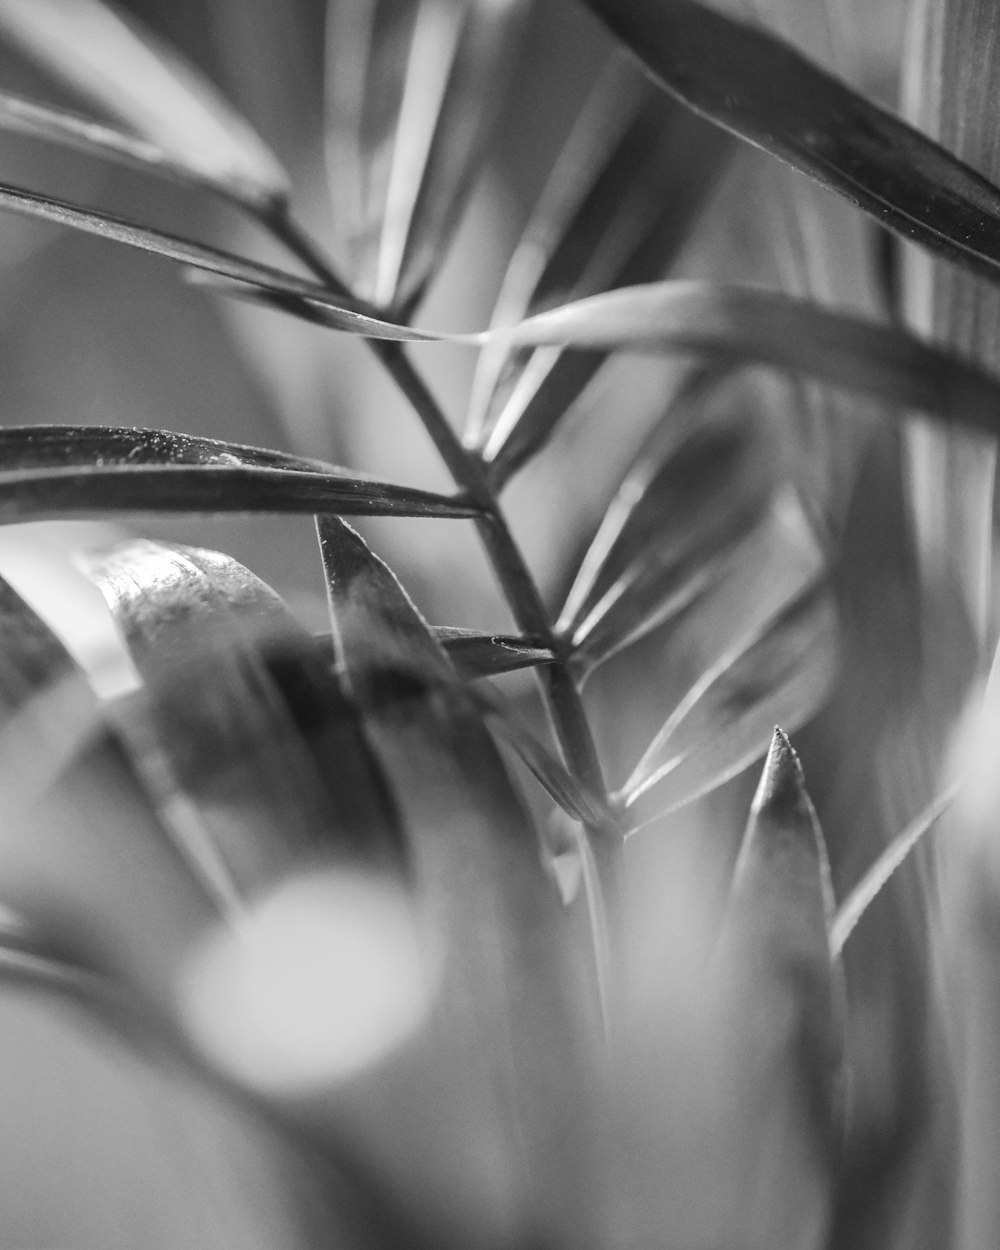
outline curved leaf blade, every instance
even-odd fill
[[[779,721],[801,727],[819,708],[827,696],[837,667],[837,617],[829,593],[821,583],[808,587],[752,631],[739,639],[685,696],[647,750],[621,792],[626,806],[632,810],[632,830],[705,794],[740,773],[766,750],[772,725]]]
[[[496,328],[570,299],[666,274],[686,242],[733,146],[730,138],[674,104],[641,80],[632,67],[615,59],[590,95],[511,258],[491,321]],[[508,477],[545,445],[558,422],[603,364],[603,356],[567,356],[539,349],[525,357],[498,340],[481,353],[470,406],[469,427],[498,481]]]
[[[696,282],[663,282],[609,292],[533,317],[510,329],[493,332],[514,345],[559,344],[586,350],[607,349],[692,352],[725,363],[764,363],[895,405],[921,409],[947,420],[958,420],[995,433],[1000,427],[997,405],[1000,383],[976,365],[897,330],[769,291]]]
[[[210,83],[155,36],[101,0],[0,0],[0,30],[68,85],[134,129],[146,141],[195,178],[255,208],[267,210],[287,201],[290,181],[274,155]]]
[[[653,432],[626,475],[582,563],[556,628],[574,650],[574,662],[587,671],[698,601],[724,574],[734,559],[753,559],[754,546],[775,536],[766,519],[774,488],[774,472],[757,429],[748,421],[713,421],[684,430],[684,414],[672,410]]]
[[[982,368],[903,331],[770,291],[700,282],[666,281],[600,294],[530,318],[515,326],[472,334],[451,334],[409,329],[340,307],[325,296],[278,292],[239,281],[225,290],[258,302],[278,304],[283,310],[338,330],[412,342],[447,341],[475,345],[498,340],[515,347],[571,347],[580,351],[691,352],[721,365],[764,364],[900,407],[916,408],[947,422],[959,422],[994,434],[1000,431],[1000,382]]]
[[[1000,190],[921,133],[870,102],[773,35],[719,13],[694,0],[584,0],[593,11],[663,87],[690,108],[748,142],[771,153],[872,214],[881,223],[938,254],[996,282],[1000,270]]]
[[[732,586],[747,582],[752,569],[765,579],[773,572],[774,552],[788,545],[789,531],[804,520],[797,499],[782,490],[770,497],[750,498],[742,511],[728,513],[705,534],[697,535],[690,546],[685,541],[667,551],[664,562],[657,548],[639,558],[597,603],[580,627],[572,659],[585,678],[600,665],[656,630],[665,640],[670,636],[662,632],[686,621],[693,630],[699,624],[707,636],[713,622],[731,610]],[[784,577],[800,577],[802,570],[794,565],[786,571]],[[764,580],[771,593],[782,593],[777,585]],[[812,564],[812,551],[805,558]]]
[[[347,515],[383,515],[461,518],[477,516],[479,511],[460,500],[373,480],[321,472],[317,469],[299,470],[248,464],[188,463],[125,463],[102,465],[99,456],[76,464],[0,470],[0,524],[29,519],[51,519],[118,511],[139,513],[172,512],[218,515],[232,513],[312,514],[321,511],[342,512]]]
[[[376,306],[403,310],[412,308],[433,276],[487,148],[484,139],[514,50],[525,5],[522,0],[420,0],[403,6],[390,0],[338,0],[328,6],[328,132],[330,179],[337,223],[342,223],[348,250],[355,254],[355,284]]]
[[[275,299],[295,301],[306,319],[311,319],[312,304],[324,305],[326,323],[338,329],[380,337],[420,341],[436,337],[369,316],[364,306],[343,296],[335,298],[321,285],[269,266],[108,214],[7,184],[0,184],[0,210],[33,217],[169,259],[235,284],[235,293],[256,289],[269,292]]]
[[[362,737],[357,712],[349,705],[319,649],[273,591],[233,559],[213,552],[135,539],[90,560],[90,574],[107,601],[143,687],[112,710],[121,741],[177,845],[213,898],[227,911],[304,859],[332,856],[384,860],[396,838],[393,812]]]

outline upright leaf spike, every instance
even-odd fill
[[[733,1137],[733,1195],[745,1197],[746,1246],[779,1245],[824,1246],[832,1203],[833,1173],[842,1132],[843,989],[829,948],[833,898],[825,846],[797,756],[783,730],[776,728],[754,801],[736,869],[716,965],[720,1020],[725,1037],[721,1078],[727,1089],[728,1127]],[[773,1178],[781,1176],[780,1191],[774,1191]]]
[[[791,896],[805,908],[807,902],[828,932],[834,913],[834,899],[827,853],[815,811],[806,789],[801,765],[788,737],[777,725],[752,805],[749,822],[734,874],[734,902],[743,893],[776,892],[794,884],[796,888]]]

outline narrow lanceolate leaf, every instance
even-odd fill
[[[892,404],[924,409],[946,420],[956,420],[992,431],[1000,430],[1000,383],[988,373],[954,355],[897,330],[768,291],[695,282],[661,282],[609,292],[535,316],[510,329],[494,332],[512,345],[559,344],[577,348],[691,352],[723,361],[767,364]]]
[[[441,989],[425,1034],[415,1040],[400,1068],[381,1074],[381,1104],[394,1112],[377,1142],[382,1173],[419,1193],[427,1211],[485,1246],[506,1244],[512,1227],[549,1244],[589,1244],[591,1210],[588,1135],[580,1132],[580,990],[568,951],[560,902],[540,863],[537,835],[475,707],[460,687],[444,652],[392,574],[344,523],[325,517],[318,522],[339,663],[366,712],[372,742],[396,793],[413,857],[416,902],[442,953]],[[369,1115],[351,1123],[364,1138],[380,1131]]]
[[[955,782],[939,795],[903,830],[898,834],[851,891],[838,910],[832,929],[831,944],[834,955],[838,955],[867,909],[918,843],[955,801],[961,789],[961,782]]]
[[[1000,190],[928,138],[869,101],[774,36],[716,12],[696,0],[584,0],[665,89],[694,110],[747,141],[775,155],[866,210],[885,225],[942,256],[996,281],[1000,272]]]
[[[418,0],[404,5],[395,0],[336,0],[328,5],[328,119],[330,179],[336,222],[343,243],[354,258],[353,273],[357,287],[378,306],[402,310],[412,308],[435,273],[488,146],[484,135],[499,99],[525,7],[524,0]]]
[[[190,171],[191,176],[255,208],[265,210],[285,202],[289,188],[288,177],[264,143],[200,73],[148,31],[101,0],[0,0],[0,31],[70,87],[123,122],[178,167]]]
[[[0,469],[48,469],[62,467],[108,467],[132,465],[221,465],[288,469],[297,471],[341,474],[345,471],[335,466],[282,452],[164,430],[134,427],[58,425],[33,425],[0,427]]]
[[[6,184],[0,184],[0,210],[37,218],[151,253],[238,284],[238,289],[251,288],[267,291],[276,297],[302,300],[303,315],[308,316],[312,302],[327,306],[336,328],[359,333],[370,333],[375,337],[421,339],[429,337],[367,315],[361,304],[341,298],[332,299],[324,287],[278,269],[104,213]]]
[[[320,649],[287,611],[278,596],[234,560],[216,553],[138,540],[118,547],[92,562],[92,576],[103,593],[123,635],[143,688],[114,709],[121,740],[173,837],[209,893],[228,908],[305,857],[381,855],[395,836],[392,811],[362,736],[355,710],[347,703]]]
[[[896,329],[767,290],[684,281],[653,283],[594,296],[532,317],[514,326],[475,334],[451,334],[414,330],[344,308],[324,295],[303,298],[243,282],[228,285],[225,292],[269,304],[334,329],[383,338],[417,342],[449,341],[477,345],[499,340],[511,347],[571,347],[579,350],[690,353],[723,364],[764,364],[897,406],[921,409],[947,422],[957,422],[993,433],[1000,431],[1000,381],[970,362]]]
[[[445,649],[459,676],[465,680],[489,677],[551,662],[555,659],[551,650],[530,639],[518,636],[483,634],[473,631],[448,627],[436,627],[432,632]]]
[[[748,585],[752,570],[765,580],[758,584],[779,597],[783,588],[766,580],[773,572],[775,553],[787,543],[790,529],[806,524],[800,503],[793,495],[778,491],[772,498],[762,496],[743,512],[716,518],[714,526],[678,542],[665,535],[661,548],[654,547],[634,561],[580,624],[571,660],[583,679],[616,654],[657,630],[657,637],[666,645],[670,627],[683,625],[713,637],[732,624],[734,586],[743,585],[752,596],[754,588]],[[803,571],[795,566],[786,572],[794,580]],[[811,563],[810,553],[800,552]]]
[[[829,951],[833,898],[825,845],[797,758],[782,730],[776,728],[741,849],[716,959],[722,1021],[729,1023],[723,1046],[728,1070],[721,1077],[727,1084],[728,1175],[720,1176],[717,1199],[724,1210],[737,1195],[744,1202],[739,1212],[743,1240],[750,1247],[784,1244],[817,1250],[826,1243],[843,1117],[844,1004],[842,979]]]
[[[798,727],[815,714],[827,696],[836,670],[837,642],[836,614],[828,590],[820,583],[795,596],[787,605],[743,637],[701,678],[670,716],[623,788],[622,797],[631,811],[633,829],[704,794],[742,771],[766,750],[771,726],[778,721]]]
[[[751,423],[697,425],[680,435],[675,428],[683,425],[681,413],[671,409],[640,452],[615,496],[585,557],[556,629],[573,646],[575,662],[586,671],[691,605],[713,585],[769,509],[774,474]]]
[[[1000,174],[1000,140],[995,123],[995,102],[1000,81],[996,7],[985,0],[950,0],[932,5],[922,1],[910,7],[912,44],[904,61],[903,96],[911,120],[984,176],[996,181]],[[916,421],[908,432],[908,448],[913,488],[910,493],[919,558],[928,584],[941,583],[961,596],[980,642],[984,644],[990,632],[993,501],[996,460],[996,445],[963,431],[945,432]],[[983,280],[952,268],[915,249],[906,249],[903,258],[904,315],[915,330],[990,368],[1000,349],[1000,292]]]
[[[463,501],[385,483],[309,470],[280,469],[254,465],[197,463],[101,465],[92,461],[83,464],[33,468],[0,469],[0,523],[81,516],[114,511],[138,512],[313,514],[322,510],[350,515],[386,515],[434,517],[471,517],[478,512]]]
[[[492,319],[494,326],[503,326],[564,301],[665,274],[677,258],[733,147],[731,139],[660,94],[629,65],[616,58],[597,84],[565,146],[509,264]],[[511,474],[545,443],[558,422],[604,362],[602,354],[562,356],[558,351],[538,349],[528,355],[513,352],[502,340],[488,346],[479,359],[469,418],[470,429],[498,479]]]

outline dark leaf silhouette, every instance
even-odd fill
[[[996,281],[1000,267],[1000,190],[931,140],[866,99],[773,35],[724,15],[695,0],[585,0],[589,6],[666,90],[698,113],[749,142],[777,156],[868,211],[885,225],[944,257]]]
[[[313,513],[324,508],[350,514],[461,517],[476,515],[476,510],[455,499],[350,475],[332,466],[283,453],[156,430],[120,427],[29,426],[0,429],[0,467],[0,494],[0,520],[52,517],[118,510],[138,512],[246,512]]]

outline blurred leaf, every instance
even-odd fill
[[[716,959],[724,987],[721,1025],[728,1024],[723,1042],[732,1067],[721,1079],[733,1083],[726,1100],[731,1174],[718,1177],[720,1205],[734,1194],[745,1244],[751,1247],[781,1246],[825,1247],[843,1126],[844,989],[830,950],[833,897],[826,848],[797,758],[782,730],[775,729],[739,857]]]
[[[836,668],[837,620],[830,594],[821,581],[794,596],[787,604],[743,636],[698,681],[673,712],[623,787],[622,796],[632,812],[632,830],[694,799],[740,773],[766,750],[770,728],[778,721],[799,727],[815,714],[828,695]]]
[[[376,306],[403,311],[413,308],[436,271],[488,148],[485,137],[514,54],[525,5],[522,0],[333,0],[328,6],[327,62],[329,169],[335,221],[343,243],[355,257],[353,272],[357,286]]]
[[[23,916],[0,904],[0,982],[19,984],[45,991],[67,992],[86,1000],[91,999],[99,988],[98,978],[75,962],[71,961],[60,947],[52,942]]]
[[[485,688],[479,687],[472,693],[473,702],[494,729],[495,735],[512,749],[550,797],[573,820],[594,829],[607,821],[604,803],[588,793],[551,751],[538,740],[497,688],[492,683]]]
[[[6,581],[0,578],[0,776],[9,819],[13,808],[26,807],[49,785],[67,763],[100,728],[101,716],[96,700],[81,669],[49,627]]]
[[[433,634],[444,647],[459,676],[465,680],[472,680],[552,662],[555,658],[551,650],[529,639],[517,636],[483,634],[473,631],[448,627],[439,627],[432,630]]]
[[[666,90],[698,113],[749,142],[768,151],[863,208],[888,227],[968,269],[996,281],[1000,256],[1000,191],[928,138],[872,103],[771,34],[718,13],[696,0],[585,0],[588,5]]]
[[[1000,55],[996,46],[996,8],[983,0],[947,0],[933,4],[919,2],[910,6],[909,54],[903,62],[903,97],[909,119],[984,176],[994,181],[1000,176],[1000,144],[995,125],[995,102],[1000,83]],[[990,635],[993,504],[996,446],[963,431],[943,432],[917,420],[908,431],[908,457],[913,489],[910,495],[920,562],[928,586],[944,585],[948,594],[959,592],[981,645]],[[921,333],[990,369],[1000,350],[1000,292],[980,279],[941,263],[911,247],[903,249],[903,309],[908,323]]]
[[[759,198],[757,213],[766,225],[766,243],[783,288],[789,295],[809,297],[818,303],[878,317],[884,313],[895,323],[895,316],[878,297],[873,260],[873,239],[898,244],[898,239],[854,209],[853,203],[825,193],[823,188],[799,176],[796,169],[760,159],[758,152],[746,151],[743,161],[752,171]],[[810,501],[809,508],[829,533],[839,536],[863,454],[870,436],[869,424],[854,398],[810,383],[798,383],[794,397],[794,415],[788,423],[789,446],[795,453],[795,479]],[[726,10],[755,17],[820,63],[849,79],[854,68],[847,31],[859,22],[841,0],[740,0]]]
[[[567,141],[510,261],[491,321],[499,327],[555,304],[664,274],[677,259],[733,147],[729,138],[663,97],[640,78],[633,67],[616,59],[596,85]],[[554,427],[604,362],[600,354],[564,356],[540,348],[526,358],[515,353],[500,339],[480,354],[469,416],[469,427],[499,481],[511,475],[546,442]]]
[[[5,92],[0,92],[0,128],[36,137],[92,155],[189,183],[201,184],[190,169],[177,163],[157,147],[125,132],[89,118]]]
[[[195,179],[264,212],[287,201],[289,178],[269,149],[202,75],[131,17],[127,19],[102,0],[0,0],[0,30],[69,86],[118,118]]]
[[[556,628],[572,646],[574,663],[586,672],[697,601],[721,577],[732,560],[742,558],[772,500],[774,472],[751,425],[713,423],[685,428],[684,414],[671,409],[643,446],[614,498],[583,561]],[[702,386],[684,396],[696,408]]]
[[[91,427],[34,426],[0,430],[0,454],[11,467],[0,468],[0,522],[113,511],[230,513],[235,512],[312,513],[326,508],[354,515],[390,515],[436,517],[470,517],[478,511],[462,500],[324,469],[321,463],[232,444],[157,431]]]
[[[709,637],[714,633],[713,623],[730,621],[734,585],[747,583],[750,569],[767,579],[775,554],[787,540],[787,527],[799,524],[803,516],[798,500],[782,491],[770,498],[762,496],[748,503],[746,512],[718,520],[716,530],[688,537],[708,545],[691,548],[684,539],[674,545],[667,539],[636,560],[583,622],[572,661],[585,678],[601,664],[654,631],[682,621]],[[779,586],[765,582],[769,593],[781,593]]]
[[[304,858],[347,855],[379,859],[395,841],[393,813],[363,738],[357,714],[345,699],[322,653],[270,589],[230,557],[206,551],[135,540],[92,560],[91,571],[121,630],[143,688],[114,708],[123,744],[152,795],[163,820],[210,893],[228,907]]]
[[[924,409],[943,419],[956,420],[993,432],[1000,430],[1000,384],[992,376],[960,358],[899,331],[770,291],[695,282],[662,282],[609,292],[535,316],[496,335],[513,344],[562,344],[584,349],[664,350],[694,352],[727,362],[750,362],[767,364],[897,405]]]
[[[445,341],[474,345],[499,340],[511,346],[551,345],[584,351],[605,350],[694,353],[724,365],[743,363],[765,364],[895,405],[921,409],[943,420],[960,422],[994,434],[1000,429],[1000,382],[976,366],[901,331],[772,291],[692,281],[665,281],[608,292],[538,314],[514,326],[473,334],[450,334],[413,330],[335,306],[333,301],[253,287],[244,282],[224,286],[226,292],[259,302],[278,303],[284,310],[338,330],[412,342]]]
[[[838,956],[866,910],[920,840],[955,801],[961,788],[961,782],[955,782],[933,800],[886,848],[851,891],[838,910],[832,929],[831,942],[833,953]]]
[[[569,954],[561,904],[540,863],[538,839],[529,814],[513,788],[479,714],[463,694],[447,657],[387,567],[336,517],[318,520],[340,665],[366,711],[372,742],[398,797],[412,852],[418,902],[443,950],[442,992],[425,1037],[418,1039],[400,1070],[379,1073],[381,1097],[394,1114],[381,1130],[361,1108],[354,1127],[371,1140],[383,1173],[417,1195],[436,1224],[487,1247],[522,1243],[592,1245],[594,1228],[590,1120],[586,1091],[584,1004],[574,957]]]

